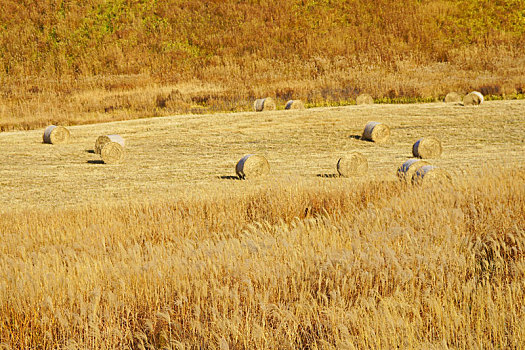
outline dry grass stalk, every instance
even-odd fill
[[[441,156],[442,150],[442,145],[440,140],[434,137],[426,137],[420,139],[413,144],[412,151],[414,157],[421,158],[437,158]]]
[[[270,170],[270,166],[266,158],[262,156],[250,154],[245,156],[237,163],[236,168],[236,174],[242,179],[249,179],[258,177],[263,176],[269,174]]]
[[[374,104],[374,100],[372,96],[368,94],[360,94],[356,99],[356,103],[357,105],[368,104]]]
[[[377,122],[368,122],[365,127],[361,139],[372,141],[378,143],[383,143],[387,141],[390,137],[390,128],[386,124]]]
[[[457,103],[462,101],[463,100],[463,96],[456,92],[450,92],[445,96],[444,101],[446,103]]]
[[[423,166],[430,165],[428,162],[417,159],[410,159],[406,161],[397,169],[397,177],[401,180],[407,181],[412,179],[413,174]]]
[[[300,100],[290,100],[286,103],[285,108],[287,110],[294,109],[298,109],[300,110],[305,108],[304,103]]]
[[[352,152],[340,158],[337,163],[337,170],[340,176],[347,177],[361,175],[368,171],[368,161],[364,155],[358,152]]]
[[[125,145],[125,141],[122,136],[115,134],[111,134],[113,135],[105,135],[99,136],[96,140],[94,150],[96,154],[100,154],[103,147],[106,143],[110,142],[114,142],[119,143],[123,148]]]
[[[70,133],[68,129],[62,126],[49,125],[45,130],[43,136],[43,142],[50,144],[59,144],[68,142],[70,137]]]
[[[465,96],[463,99],[463,105],[466,106],[473,106],[482,104],[484,102],[484,98],[482,94],[480,92],[474,91]]]
[[[276,106],[275,102],[274,101],[271,97],[266,97],[268,98],[258,99],[254,102],[254,110],[258,112],[275,110]]]
[[[100,153],[101,157],[105,164],[114,164],[119,162],[122,160],[124,153],[124,149],[120,143],[110,141],[105,143],[102,147]]]
[[[430,165],[424,165],[417,170],[412,176],[412,183],[418,185],[422,184],[435,183],[441,183],[450,182],[451,178],[450,174],[443,169]]]

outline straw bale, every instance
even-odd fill
[[[409,159],[403,163],[397,170],[397,175],[400,180],[408,181],[408,180],[412,179],[413,174],[417,172],[418,169],[422,167],[431,164],[427,162],[422,160],[416,159]]]
[[[414,157],[421,158],[437,158],[441,156],[442,150],[442,145],[440,140],[434,137],[426,137],[420,139],[413,144],[412,151]]]
[[[303,109],[305,108],[304,103],[300,100],[290,100],[286,103],[285,108],[286,110],[295,109]]]
[[[443,169],[430,165],[426,165],[419,168],[412,176],[412,183],[420,185],[420,184],[433,183],[441,183],[450,182],[451,178],[450,174]]]
[[[387,141],[390,137],[390,128],[385,124],[377,122],[368,122],[365,127],[361,138],[365,140],[369,140],[378,143],[382,143]]]
[[[236,166],[236,174],[242,179],[248,179],[257,177],[269,174],[270,170],[270,166],[266,158],[262,156],[257,155],[249,154],[240,159]]]
[[[445,96],[444,101],[446,103],[457,103],[462,101],[463,97],[463,96],[456,92],[450,92]]]
[[[374,100],[372,96],[368,94],[360,94],[356,99],[356,103],[357,105],[368,104],[374,104]]]
[[[274,101],[271,97],[266,97],[268,98],[261,99],[257,99],[254,103],[254,107],[255,111],[260,112],[262,111],[275,110],[276,106],[276,105]]]
[[[70,137],[70,133],[69,130],[62,126],[49,125],[45,130],[43,136],[43,143],[54,144],[68,143]]]
[[[94,150],[96,154],[100,154],[102,148],[106,143],[110,142],[114,142],[119,143],[123,148],[125,145],[125,141],[122,137],[122,136],[115,134],[111,135],[105,135],[99,136],[96,140]]]
[[[350,152],[344,156],[339,159],[337,163],[337,170],[340,176],[347,177],[361,175],[368,171],[368,162],[365,156],[358,152]]]
[[[121,144],[116,142],[111,141],[105,143],[102,147],[100,153],[102,160],[107,164],[114,164],[119,162],[123,157],[124,153],[124,149]]]
[[[480,92],[474,91],[465,96],[463,99],[463,105],[466,106],[472,106],[479,105],[484,102],[484,98],[482,94]]]

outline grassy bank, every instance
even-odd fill
[[[283,103],[289,98],[299,98],[312,105],[350,104],[360,92],[368,92],[381,101],[436,100],[453,90],[464,92],[475,89],[485,94],[500,97],[521,96],[525,87],[524,57],[525,7],[521,1],[492,2],[483,0],[471,1],[377,1],[373,4],[360,0],[338,3],[323,1],[240,2],[157,1],[42,1],[37,4],[2,0],[0,4],[5,9],[0,16],[0,130],[39,128],[50,123],[73,124],[129,119],[158,115],[248,110],[256,97],[273,96]]]

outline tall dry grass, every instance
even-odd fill
[[[1,0],[0,27],[0,130],[39,128],[50,123],[74,124],[193,112],[247,110],[256,97],[273,96],[282,104],[292,98],[301,99],[311,105],[350,104],[360,92],[370,93],[380,101],[428,101],[438,99],[453,90],[464,92],[475,90],[496,97],[521,97],[525,88],[524,58],[525,6],[522,1],[450,0],[429,1],[355,0],[343,2],[323,1],[238,1],[205,2],[190,0],[179,1],[69,0],[49,0],[37,2]]]
[[[49,209],[28,213],[17,211],[1,216],[2,244],[0,248],[0,338],[4,347],[25,348],[232,348],[519,348],[525,346],[525,254],[525,170],[490,169],[482,174],[472,174],[449,185],[408,186],[395,182],[367,182],[349,188],[336,181],[314,186],[276,184],[243,193],[223,192],[159,202],[115,206],[105,205],[67,210]]]

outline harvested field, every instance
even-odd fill
[[[525,336],[525,253],[525,127],[522,113],[525,101],[515,102],[488,102],[476,108],[439,104],[353,107],[253,113],[171,117],[72,127],[72,143],[60,145],[42,144],[40,131],[0,133],[5,160],[0,170],[2,208],[0,214],[0,348],[44,349],[83,348],[95,349],[150,348],[294,349],[301,348],[523,348]],[[397,167],[411,156],[411,145],[422,135],[439,134],[445,149],[441,158],[430,161],[453,177],[443,183],[428,176],[419,187],[396,178]],[[110,130],[126,139],[126,161],[106,166],[92,150],[94,137]],[[334,173],[336,156],[358,151],[368,159],[369,173],[355,179],[320,175]],[[263,154],[271,164],[270,176],[240,181],[235,174],[235,164],[245,154]],[[381,145],[359,140],[363,122],[380,118],[392,128],[391,141]]]
[[[233,183],[224,179],[235,174],[235,163],[246,154],[264,154],[272,166],[272,173],[282,182],[327,182],[315,176],[321,173],[333,173],[337,155],[348,151],[359,151],[369,160],[369,177],[373,179],[394,179],[398,166],[411,157],[412,145],[423,135],[439,135],[443,144],[443,157],[432,161],[433,165],[457,170],[478,169],[487,164],[506,166],[521,166],[525,160],[525,125],[523,113],[525,101],[488,101],[474,109],[442,103],[403,105],[377,105],[306,109],[301,111],[274,111],[263,114],[252,112],[232,114],[188,115],[69,127],[74,139],[68,144],[54,146],[42,144],[42,130],[0,133],[0,141],[4,154],[4,161],[0,171],[0,202],[7,203],[0,210],[4,212],[17,208],[54,206],[55,193],[63,205],[72,206],[85,204],[97,198],[113,201],[136,199],[146,200],[177,195],[191,187],[195,190],[229,191],[240,186],[252,187],[253,183]],[[94,162],[99,158],[91,152],[96,136],[104,134],[109,130],[126,138],[126,162],[108,168]],[[378,118],[391,127],[391,137],[386,145],[370,143],[358,139],[366,122]],[[272,177],[266,180],[255,180],[256,187],[276,180]],[[349,179],[338,179],[333,181],[354,181]]]

